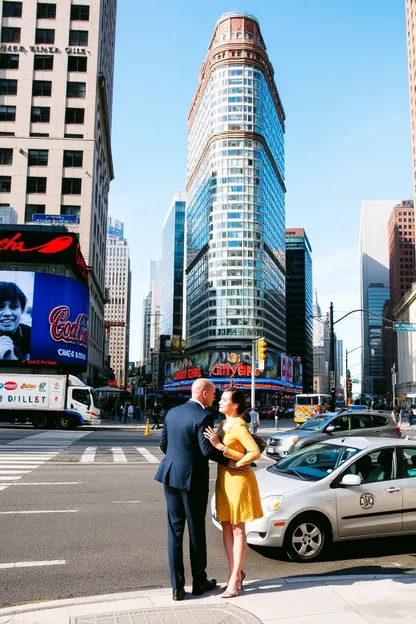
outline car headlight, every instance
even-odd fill
[[[263,499],[262,500],[263,511],[274,511],[278,510],[281,506],[283,502],[284,498],[283,496],[269,496]]]
[[[289,447],[293,444],[297,444],[295,443],[299,440],[299,436],[291,436],[283,438],[282,445],[280,446],[285,447]]]

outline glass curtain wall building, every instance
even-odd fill
[[[161,313],[160,326],[160,335],[170,335],[183,336],[183,288],[184,266],[184,241],[186,193],[176,193],[170,206],[163,225],[162,246],[162,258],[160,268],[160,309]]]
[[[384,305],[390,296],[390,289],[381,283],[371,283],[368,288],[368,310],[372,312],[378,316],[368,315],[368,329],[369,365],[369,374],[373,381],[373,392],[376,394],[382,394],[386,392],[386,379],[384,375],[383,344],[383,320],[379,316],[383,316]]]
[[[264,336],[270,346],[285,352],[286,344],[285,315],[285,247],[284,112],[274,80],[274,71],[268,57],[258,21],[254,16],[241,13],[230,13],[222,16],[216,24],[207,55],[201,69],[198,88],[190,110],[188,122],[189,143],[187,189],[188,194],[186,252],[186,334],[188,348],[196,350],[218,346],[248,346],[254,337]]]

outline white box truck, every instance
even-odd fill
[[[100,412],[91,387],[87,386],[74,375],[44,374],[28,374],[20,373],[0,373],[0,422],[31,422],[35,428],[52,428],[73,429],[81,425],[98,424],[100,416]]]

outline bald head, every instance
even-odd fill
[[[215,388],[214,384],[210,381],[203,378],[198,378],[192,385],[192,399],[196,400],[203,404],[206,407],[211,407],[213,402],[215,398]]]

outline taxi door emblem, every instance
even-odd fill
[[[372,508],[374,504],[374,497],[369,493],[364,493],[360,498],[360,504],[363,509],[367,510]]]

